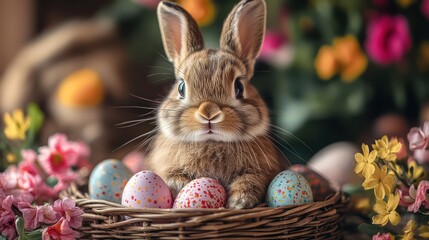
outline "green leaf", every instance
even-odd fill
[[[22,217],[18,217],[15,222],[16,226],[16,228],[19,238],[17,239],[22,240],[27,240],[27,237],[24,230],[24,221]]]
[[[29,131],[35,134],[39,131],[43,124],[44,120],[44,115],[42,111],[40,110],[39,106],[35,103],[30,103],[27,108],[27,112],[29,117],[31,118],[31,122]]]
[[[30,240],[37,240],[42,239],[42,235],[43,229],[39,229],[37,230],[36,230],[27,234],[27,239]]]
[[[58,183],[58,179],[53,176],[51,176],[47,178],[46,182],[48,185],[49,186],[52,188]]]
[[[368,234],[366,235],[372,236],[380,232],[383,232],[383,229],[380,227],[376,225],[366,224],[368,223],[363,223],[358,226],[358,230],[363,233]]]
[[[6,237],[5,237],[1,235],[0,236],[0,240],[6,240]]]

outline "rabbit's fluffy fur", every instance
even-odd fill
[[[160,129],[149,155],[149,164],[167,183],[175,196],[190,180],[202,177],[209,177],[219,180],[228,191],[228,208],[251,208],[263,201],[265,192],[271,179],[283,168],[275,147],[268,137],[269,119],[266,105],[250,81],[253,74],[254,63],[260,49],[265,32],[266,6],[263,0],[244,0],[236,5],[224,23],[219,50],[205,49],[201,34],[195,22],[189,14],[177,4],[170,2],[161,2],[157,9],[164,46],[168,59],[174,63],[176,82],[168,95],[158,109],[158,124]]]

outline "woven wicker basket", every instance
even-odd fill
[[[323,201],[296,206],[272,208],[262,206],[257,208],[241,210],[221,209],[134,209],[106,201],[90,199],[87,194],[82,193],[85,189],[80,188],[74,183],[68,190],[61,193],[61,198],[68,197],[74,199],[79,207],[84,210],[83,225],[79,230],[82,235],[82,239],[217,239],[342,239],[342,217],[348,204],[348,198],[339,192]]]

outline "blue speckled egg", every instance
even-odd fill
[[[268,188],[266,198],[267,205],[270,207],[278,207],[292,205],[298,205],[313,202],[313,198],[312,191],[308,182],[303,176],[298,173],[288,170],[281,172],[273,179]]]
[[[93,170],[90,176],[89,183],[89,193],[91,198],[110,201],[110,202],[121,203],[122,193],[127,182],[132,176],[131,172],[121,161],[113,159],[108,159],[99,163]]]

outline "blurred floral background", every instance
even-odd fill
[[[269,105],[273,124],[272,133],[279,147],[291,162],[298,163],[311,159],[315,153],[334,142],[334,150],[349,152],[350,164],[354,164],[353,155],[361,142],[368,142],[387,134],[405,139],[410,127],[429,119],[429,0],[300,0],[268,0],[267,32],[253,81]],[[42,130],[41,141],[56,132],[66,133],[72,139],[83,139],[90,144],[93,153],[92,161],[97,162],[109,157],[121,158],[144,143],[144,136],[121,147],[120,146],[154,128],[152,122],[126,122],[141,118],[142,113],[150,116],[155,100],[161,100],[174,79],[172,66],[165,58],[156,16],[157,0],[113,1],[92,0],[88,1],[41,0],[37,1],[0,1],[0,110],[2,114],[17,108],[25,109],[30,102],[37,102],[45,116],[45,124]],[[198,22],[205,38],[206,46],[217,48],[223,21],[237,1],[205,0],[177,0]]]

